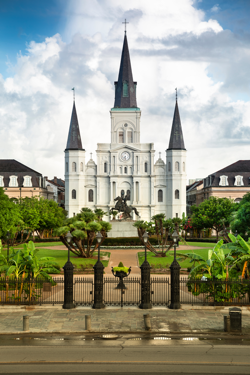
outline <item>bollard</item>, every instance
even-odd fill
[[[147,330],[151,330],[151,326],[150,315],[148,314],[144,314],[144,319],[145,329]]]
[[[231,331],[241,331],[242,327],[242,315],[241,310],[240,308],[234,307],[229,309],[230,323]]]
[[[224,332],[230,332],[230,327],[231,329],[230,324],[230,316],[224,316]]]
[[[24,315],[23,318],[23,331],[29,331],[29,315]]]
[[[90,331],[91,329],[91,315],[85,315],[85,330]]]

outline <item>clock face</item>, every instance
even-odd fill
[[[128,161],[130,158],[130,153],[126,151],[124,151],[123,153],[122,151],[121,158],[123,161]]]

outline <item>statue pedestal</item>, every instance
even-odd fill
[[[115,238],[120,237],[138,237],[137,227],[136,229],[133,225],[135,221],[133,220],[120,221],[116,220],[111,220],[110,223],[112,226],[112,228],[110,232],[108,232],[108,235],[109,239],[111,237]]]

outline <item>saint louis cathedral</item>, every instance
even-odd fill
[[[75,103],[74,101],[65,154],[65,208],[68,212],[68,216],[71,217],[80,212],[82,207],[88,207],[92,209],[100,208],[108,212],[114,205],[114,199],[118,196],[127,196],[127,204],[135,207],[140,214],[141,219],[149,221],[153,215],[164,212],[167,218],[180,217],[186,212],[186,153],[177,100],[176,101],[169,143],[166,153],[166,162],[160,158],[154,163],[155,152],[153,143],[140,143],[140,126],[141,110],[137,105],[137,98],[136,94],[137,82],[133,81],[132,70],[126,32],[125,32],[118,79],[115,83],[115,98],[114,107],[110,110],[111,124],[111,138],[110,143],[97,143],[97,163],[91,158],[86,164],[85,151],[82,144]],[[162,127],[162,134],[158,135],[162,137],[168,129],[167,125]],[[132,217],[136,219],[134,212]]]

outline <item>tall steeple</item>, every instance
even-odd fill
[[[177,94],[176,97],[176,102],[171,132],[169,145],[168,150],[185,150],[184,140],[183,136],[181,123],[180,116],[179,112],[177,98]]]
[[[136,88],[137,82],[133,82],[133,78],[131,65],[129,52],[127,39],[126,32],[125,33],[121,59],[119,72],[118,81],[114,83],[115,85],[115,99],[114,108],[137,108],[136,95]]]
[[[80,132],[76,110],[75,101],[74,99],[73,106],[71,119],[67,142],[66,149],[65,151],[70,150],[83,150],[82,147],[81,137]]]

